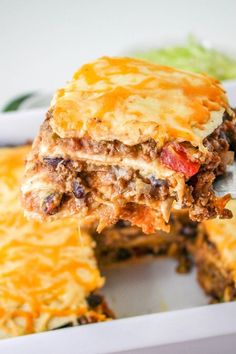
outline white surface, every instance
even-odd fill
[[[147,354],[157,353],[162,354],[196,354],[200,353],[215,354],[235,354],[236,336],[236,302],[206,306],[208,300],[196,283],[194,273],[186,275],[176,275],[174,271],[175,261],[160,259],[150,263],[137,264],[128,268],[115,269],[106,271],[107,278],[107,284],[103,291],[119,317],[130,317],[115,321],[48,332],[35,335],[26,336],[0,341],[0,354],[57,354],[116,353],[121,352]],[[5,114],[0,115],[0,143],[20,143],[33,137],[43,116],[44,110],[36,111]],[[226,85],[233,106],[236,106],[236,82]],[[172,311],[178,309],[182,310]]]
[[[103,272],[106,277],[106,285],[102,292],[105,296],[110,306],[114,311],[118,318],[122,318],[153,313],[170,311],[204,305],[208,304],[209,300],[204,294],[197,282],[195,271],[188,274],[175,274],[176,263],[174,260],[162,259],[157,259],[154,261],[146,261],[128,266],[123,266],[107,270]]]
[[[236,0],[230,0],[96,0],[51,0],[47,1],[31,0],[0,0],[0,45],[1,51],[0,80],[0,106],[15,95],[34,90],[41,90],[49,92],[62,85],[70,78],[74,70],[84,62],[102,55],[119,55],[125,53],[134,48],[153,45],[157,46],[168,41],[182,40],[190,33],[195,34],[199,39],[208,41],[217,47],[223,47],[230,51],[236,51],[235,37],[236,29]]]

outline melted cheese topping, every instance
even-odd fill
[[[216,80],[207,76],[188,72],[146,62],[141,60],[129,58],[117,58],[103,57],[95,61],[85,65],[74,74],[73,78],[64,88],[57,91],[52,101],[53,117],[50,123],[54,131],[62,137],[81,137],[88,135],[97,140],[118,140],[129,145],[134,145],[152,138],[161,146],[168,140],[177,139],[181,141],[190,141],[193,145],[201,147],[202,140],[221,124],[224,111],[229,108],[225,93]]]
[[[227,204],[227,208],[231,210],[234,215],[232,219],[226,220],[219,219],[209,220],[204,222],[204,226],[207,232],[209,239],[213,242],[220,253],[222,261],[223,261],[227,269],[230,271],[236,284],[236,236],[235,232],[236,228],[236,200],[232,200]]]
[[[94,244],[89,235],[78,230],[78,221],[72,218],[54,222],[41,224],[35,221],[26,220],[21,209],[20,200],[20,182],[23,176],[24,160],[29,147],[20,147],[16,148],[0,148],[0,337],[4,337],[42,331],[56,327],[68,322],[75,322],[77,317],[90,313],[85,299],[88,294],[103,285],[103,280],[98,271],[93,251]],[[103,321],[105,316],[97,314]]]

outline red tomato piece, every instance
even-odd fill
[[[162,163],[171,169],[177,172],[182,172],[185,176],[189,178],[193,176],[193,175],[197,173],[200,167],[200,164],[196,162],[192,162],[188,157],[184,147],[176,143],[170,143],[163,147],[163,148],[160,155],[161,161]]]

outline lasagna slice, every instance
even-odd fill
[[[99,220],[99,231],[121,219],[141,227],[147,234],[159,229],[169,231],[170,210],[188,208],[191,220],[198,221],[216,217],[231,218],[231,212],[225,208],[230,196],[218,198],[214,195],[212,184],[216,176],[224,172],[227,164],[231,162],[233,153],[229,152],[229,144],[235,128],[233,111],[229,107],[225,92],[217,81],[205,75],[191,73],[130,58],[116,58],[104,57],[83,66],[75,73],[72,80],[63,88],[56,92],[41,129],[33,144],[33,148],[27,159],[25,181],[22,188],[23,203],[27,216],[45,221],[77,214],[81,220]]]
[[[14,148],[0,148],[0,155],[0,338],[3,338],[49,330],[72,325],[103,321],[109,318],[111,314],[102,297],[93,292],[103,285],[104,281],[99,272],[94,255],[94,242],[86,232],[79,233],[77,219],[66,219],[43,224],[36,221],[27,221],[24,216],[19,199],[20,193],[20,184],[23,174],[25,157],[31,148],[26,146]]]
[[[234,216],[232,219],[227,221],[218,219],[205,221],[201,226],[197,237],[195,241],[188,244],[188,249],[193,256],[196,264],[199,283],[203,287],[207,294],[211,295],[216,301],[229,301],[236,300],[236,237],[235,233],[236,225],[236,201],[232,200],[229,204],[229,208],[233,212]]]

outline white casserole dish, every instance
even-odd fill
[[[175,261],[165,259],[158,259],[151,262],[143,262],[125,267],[110,269],[105,272],[107,283],[103,291],[110,306],[121,319],[109,322],[64,329],[10,339],[0,340],[0,353],[7,354],[37,354],[118,353],[122,352],[131,353],[160,353],[166,354],[201,353],[205,352],[209,354],[236,353],[236,302],[213,305],[207,305],[209,300],[197,284],[195,277],[195,272],[185,275],[174,274]],[[33,138],[44,116],[45,110],[32,111],[0,114],[1,127],[0,132],[0,145],[23,143]],[[236,81],[225,84],[232,106],[236,106]]]

